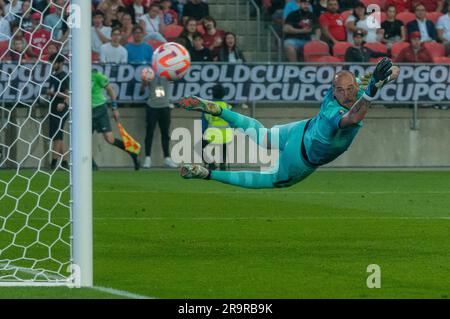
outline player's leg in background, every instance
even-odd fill
[[[161,142],[163,151],[164,159],[164,166],[170,168],[176,168],[179,166],[173,162],[170,156],[169,148],[170,142],[170,135],[169,133],[170,129],[171,115],[171,111],[170,107],[165,107],[158,109],[159,114],[158,119],[158,124],[160,129],[161,135]]]
[[[153,138],[154,131],[157,123],[157,109],[146,106],[146,125],[145,148],[145,155],[144,168],[150,168],[151,166],[151,154]]]

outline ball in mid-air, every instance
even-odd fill
[[[144,67],[141,72],[141,80],[144,81],[148,81],[146,82],[152,81],[155,77],[155,73],[151,67],[147,66],[148,67]]]
[[[153,68],[158,75],[158,76],[163,77],[169,80],[178,80],[182,78],[186,73],[190,67],[191,61],[189,53],[187,49],[183,46],[177,43],[172,42],[168,42],[161,45],[156,49],[153,55]]]

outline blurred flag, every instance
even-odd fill
[[[118,122],[117,125],[124,144],[125,146],[126,151],[130,152],[131,153],[139,154],[141,149],[141,145],[131,136],[128,133],[124,128],[120,122]]]

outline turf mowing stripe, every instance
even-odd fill
[[[450,194],[450,190],[448,191],[417,191],[413,192],[401,191],[346,191],[337,192],[331,191],[325,192],[327,191],[295,191],[283,192],[284,195],[291,194],[313,194],[321,195],[332,194],[356,194],[381,195],[400,194],[409,195],[432,194]],[[185,191],[181,192],[177,191],[164,191],[165,193],[172,193],[195,194],[233,194],[237,195],[260,194],[275,194],[276,190],[274,191],[197,191],[199,192]],[[93,193],[155,193],[159,194],[164,192],[160,190],[103,190],[101,191],[93,191]]]
[[[419,217],[421,216],[415,217],[414,216],[408,217],[387,217],[357,217],[347,216],[329,217],[316,217],[310,216],[312,217],[103,217],[93,218],[96,220],[114,220],[125,221],[129,220],[131,221],[140,220],[450,220],[450,216],[434,217]]]

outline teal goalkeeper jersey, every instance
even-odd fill
[[[339,127],[339,123],[342,117],[349,110],[339,104],[339,103],[334,97],[332,88],[330,88],[323,100],[319,113],[310,121],[308,128],[304,136],[304,144],[309,161],[314,164],[323,165],[332,161],[348,149],[359,130],[362,126],[362,121],[343,129]],[[357,94],[358,99],[363,95],[364,90],[360,88]]]

